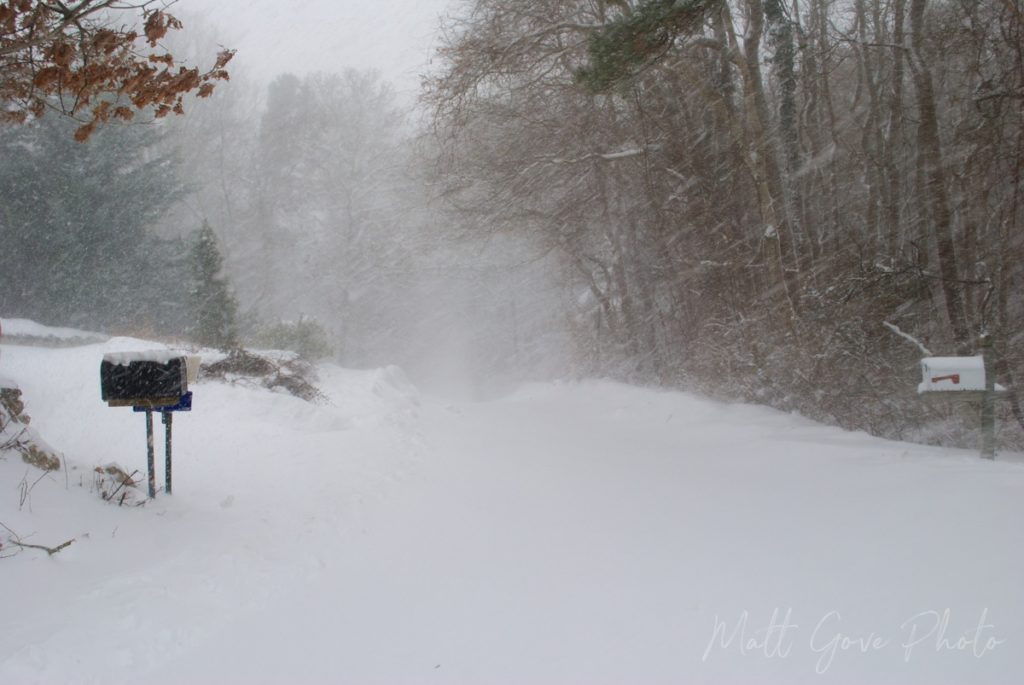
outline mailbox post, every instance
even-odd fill
[[[112,407],[132,407],[133,411],[146,413],[148,490],[150,499],[156,495],[153,420],[153,411],[161,412],[165,427],[165,493],[172,493],[172,412],[192,410],[192,393],[188,389],[189,380],[194,380],[198,372],[199,357],[184,357],[164,350],[138,353],[115,353],[104,355],[100,370],[102,399]]]
[[[982,448],[981,455],[984,459],[995,460],[995,402],[996,396],[994,363],[991,337],[986,334],[981,337],[981,341],[985,380],[985,389],[982,398],[981,420],[982,428]]]
[[[160,412],[165,429],[165,493],[172,494],[172,423],[173,413],[179,411],[191,411],[192,392],[188,390],[175,405],[158,407],[133,407],[133,412],[146,412],[148,453],[147,458],[151,497],[155,496],[154,455],[154,441],[152,423],[152,415],[154,411]]]

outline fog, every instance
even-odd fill
[[[242,332],[254,345],[274,343],[259,334],[277,322],[313,322],[325,330],[333,360],[350,367],[401,366],[417,384],[447,394],[478,397],[493,394],[517,379],[564,374],[567,362],[563,326],[557,324],[560,298],[565,295],[557,277],[558,261],[530,237],[497,231],[469,216],[450,211],[438,195],[436,156],[414,110],[379,72],[350,68],[280,75],[267,81],[237,79],[209,102],[197,103],[191,115],[169,123],[169,136],[194,188],[161,219],[159,231],[169,237],[207,220],[218,234],[229,280],[239,302]]]
[[[187,22],[193,18],[207,25],[222,44],[237,51],[233,67],[264,83],[281,73],[292,73],[302,76],[315,71],[376,70],[393,86],[404,103],[411,104],[417,97],[421,75],[431,60],[443,15],[452,0],[381,0],[373,2],[318,0],[296,0],[285,2],[270,0],[179,0],[172,10]]]
[[[116,333],[194,339],[190,253],[200,227],[208,224],[215,236],[225,285],[235,299],[239,341],[246,346],[296,346],[282,331],[301,326],[321,343],[312,354],[356,369],[397,364],[417,383],[442,394],[463,397],[490,396],[525,378],[549,378],[565,374],[568,361],[558,302],[565,294],[557,277],[558,261],[529,237],[500,232],[469,216],[451,212],[439,196],[438,159],[418,96],[444,8],[444,2],[293,3],[181,0],[172,9],[185,25],[163,43],[180,60],[203,67],[223,47],[235,50],[230,81],[219,85],[209,100],[190,99],[186,114],[146,125],[112,126],[78,149],[66,139],[70,123],[49,118],[12,134],[8,142],[30,168],[35,156],[23,152],[29,136],[68,161],[52,195],[78,186],[79,204],[68,224],[81,226],[45,267],[54,287],[30,287],[4,301],[4,313]],[[133,185],[88,179],[90,166],[125,163],[136,177]],[[101,232],[90,226],[91,219],[107,213],[121,217]],[[45,236],[28,211],[21,233]],[[111,146],[122,148],[121,162],[109,159]],[[126,243],[132,246],[129,256],[112,254]],[[32,193],[41,200],[45,192],[37,183]],[[62,264],[78,265],[61,274]],[[161,160],[157,170],[145,160]]]
[[[317,321],[327,330],[335,360],[349,366],[399,365],[419,384],[445,394],[476,397],[495,393],[521,377],[548,378],[565,373],[568,364],[563,327],[556,325],[562,293],[552,259],[543,259],[543,248],[515,235],[496,236],[485,227],[447,213],[433,188],[437,185],[423,125],[425,108],[418,102],[421,79],[428,73],[447,0],[363,3],[316,0],[294,3],[183,0],[174,9],[237,51],[231,67],[240,75],[212,105],[232,113],[232,143],[219,138],[204,145],[180,148],[206,186],[178,208],[176,223],[187,226],[189,215],[217,220],[228,269],[244,314],[254,321]],[[229,181],[219,179],[224,161],[241,147],[257,154],[235,161],[241,171]],[[173,123],[187,133],[203,123],[187,120]],[[291,77],[298,77],[298,91],[285,95]],[[217,168],[209,169],[211,148],[217,148]],[[205,49],[192,47],[198,62]],[[214,115],[198,111],[196,119]]]
[[[679,6],[687,21],[651,15],[666,3],[637,3],[633,17],[616,4],[487,0],[366,3],[181,0],[171,6],[185,24],[163,41],[176,57],[205,70],[224,47],[238,51],[211,98],[184,102],[185,115],[103,127],[85,146],[68,142],[73,124],[54,116],[3,130],[3,271],[11,284],[0,292],[0,315],[190,341],[195,333],[197,234],[207,224],[215,237],[218,276],[208,276],[242,345],[294,346],[354,368],[400,365],[417,384],[464,396],[488,397],[526,379],[603,376],[764,404],[889,438],[967,444],[970,420],[954,409],[922,405],[912,395],[921,348],[940,354],[974,354],[983,333],[994,337],[1001,384],[1024,372],[1020,289],[1024,110],[1020,110],[1019,16],[990,5],[936,3],[909,15],[885,4],[812,2],[793,10],[761,3]],[[1019,399],[999,411],[1024,426]]]

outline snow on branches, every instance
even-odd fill
[[[156,117],[183,113],[183,97],[190,93],[207,98],[213,91],[215,81],[228,79],[227,65],[235,51],[222,49],[209,71],[177,64],[174,57],[159,45],[170,30],[182,29],[181,21],[161,9],[153,8],[154,0],[78,0],[74,2],[50,2],[42,0],[0,0],[0,121],[19,124],[52,108],[81,122],[74,138],[84,142],[99,125],[112,119],[131,120],[137,111],[151,108]],[[117,15],[125,11],[143,19],[139,27],[115,24]]]

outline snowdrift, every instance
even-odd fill
[[[250,384],[199,380],[192,412],[175,419],[175,493],[135,507],[102,500],[94,491],[95,467],[115,462],[128,471],[145,468],[144,419],[127,409],[108,409],[99,399],[98,362],[106,352],[146,349],[155,343],[121,338],[94,345],[59,349],[3,345],[0,370],[21,386],[34,424],[71,467],[39,479],[16,459],[0,460],[0,521],[27,542],[61,551],[0,547],[0,683],[680,683],[1014,683],[1024,671],[1024,553],[1017,528],[1024,515],[1024,468],[1017,457],[982,463],[975,453],[883,441],[756,407],[719,404],[681,393],[652,391],[605,382],[527,385],[502,400],[454,405],[421,395],[395,366],[362,372],[324,365],[317,372],[325,401],[316,403]]]

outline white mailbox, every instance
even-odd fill
[[[926,357],[921,360],[921,364],[923,380],[918,387],[918,393],[935,392],[972,392],[985,391],[985,372],[983,355],[968,357]]]

